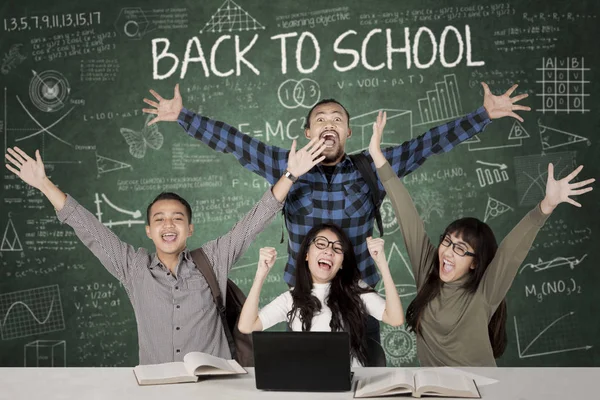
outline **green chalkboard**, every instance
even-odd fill
[[[174,191],[191,201],[196,231],[188,243],[191,249],[228,231],[268,187],[262,178],[243,169],[232,156],[217,153],[187,135],[176,123],[161,123],[148,129],[142,101],[151,87],[167,98],[179,82],[186,108],[228,123],[270,144],[289,148],[294,137],[304,144],[302,127],[309,107],[322,98],[335,97],[350,110],[353,134],[346,147],[349,154],[368,147],[369,128],[378,110],[388,110],[385,143],[398,144],[482,106],[481,81],[486,81],[496,94],[519,82],[518,92],[531,94],[524,103],[532,107],[522,124],[508,118],[495,121],[480,135],[449,153],[429,160],[405,180],[433,239],[451,220],[473,215],[491,224],[499,240],[543,197],[547,162],[554,162],[560,177],[582,163],[585,177],[599,177],[598,86],[596,74],[600,59],[592,40],[598,36],[599,3],[589,0],[570,4],[560,1],[391,1],[292,1],[214,0],[195,2],[148,0],[138,5],[94,0],[84,3],[38,1],[37,5],[9,2],[0,7],[0,136],[3,147],[18,145],[29,153],[40,148],[50,178],[103,220],[122,239],[135,246],[152,246],[143,231],[145,206],[162,190]],[[59,224],[49,202],[6,170],[0,174],[2,189],[0,200],[0,366],[131,366],[137,363],[137,335],[133,311],[123,288],[78,241],[69,228]],[[499,366],[600,366],[598,271],[599,199],[596,190],[582,198],[583,210],[562,204],[541,230],[508,295],[508,348]],[[382,206],[390,264],[405,308],[414,297],[414,282],[395,216],[387,202]],[[250,288],[260,246],[275,246],[283,256],[282,220],[280,215],[233,268],[232,277],[244,290]],[[390,365],[417,365],[415,338],[402,328],[382,327],[382,339]],[[285,290],[282,260],[278,261],[264,289],[262,305]]]

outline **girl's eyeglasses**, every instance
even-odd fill
[[[311,243],[315,245],[317,248],[322,250],[327,248],[330,244],[334,252],[338,254],[343,254],[344,252],[344,248],[341,242],[339,241],[333,241],[335,242],[329,241],[326,237],[320,236],[318,236],[313,239]]]

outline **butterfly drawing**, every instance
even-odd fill
[[[147,147],[157,150],[161,148],[164,140],[163,135],[159,132],[156,124],[149,126],[146,124],[153,118],[150,114],[147,118],[142,130],[138,132],[128,128],[120,128],[121,133],[129,146],[129,151],[132,156],[136,158],[143,158],[145,155]]]

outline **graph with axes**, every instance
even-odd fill
[[[533,206],[543,199],[545,194],[548,171],[548,163],[554,164],[554,171],[555,179],[561,179],[576,168],[576,152],[556,152],[543,155],[535,155],[519,157],[514,157],[514,168],[516,172],[516,182],[520,206]]]
[[[145,224],[146,222],[142,217],[140,210],[130,211],[116,205],[109,200],[105,194],[101,194],[95,193],[96,215],[99,221],[109,228],[116,226],[125,225],[128,227],[138,224]],[[123,219],[116,220],[103,218],[106,212],[102,212],[103,204],[120,214],[124,215]]]
[[[65,325],[59,289],[58,285],[51,285],[42,287],[0,294],[0,331],[3,340],[7,340],[17,338],[41,334],[65,329]]]
[[[586,351],[592,348],[592,345],[585,345],[563,346],[549,338],[556,330],[573,324],[572,320],[576,312],[571,311],[555,319],[540,330],[537,333],[531,340],[528,339],[524,340],[519,331],[519,327],[516,316],[513,317],[514,326],[517,346],[518,356],[521,359],[545,356],[562,353],[577,351]],[[539,345],[545,339],[545,345]],[[549,347],[548,342],[552,343]],[[545,347],[543,350],[539,347]]]
[[[66,139],[59,134],[60,124],[70,115],[76,107],[75,105],[67,106],[71,90],[67,79],[59,71],[50,70],[39,72],[31,70],[32,76],[29,87],[29,99],[24,99],[18,94],[13,97],[21,110],[36,127],[31,127],[31,123],[24,126],[21,122],[13,124],[13,119],[19,120],[14,111],[8,112],[9,97],[7,88],[5,86],[3,95],[4,101],[4,145],[3,152],[9,147],[9,135],[11,144],[22,146],[29,141],[35,138],[40,139],[36,144],[40,151],[42,157],[46,163],[60,164],[64,163],[69,164],[73,163],[80,164],[80,160],[51,160],[46,157],[46,148],[50,141],[56,141],[67,147],[61,154],[70,153],[75,144]],[[50,116],[55,119],[47,125],[40,120],[46,119]],[[54,117],[58,112],[63,113]]]

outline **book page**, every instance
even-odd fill
[[[425,386],[449,389],[453,391],[458,391],[478,394],[474,381],[461,375],[442,373],[430,370],[421,371],[423,370],[415,372],[415,385],[417,390]]]
[[[235,373],[236,371],[227,360],[207,354],[199,352],[190,352],[184,356],[184,362],[188,370],[191,375],[210,374],[220,374]]]
[[[227,360],[231,367],[238,373],[242,374],[246,374],[248,373],[236,360],[232,359],[233,360]]]
[[[477,387],[481,387],[493,384],[500,382],[495,379],[480,375],[460,369],[451,367],[436,367],[434,368],[423,368],[419,370],[434,370],[438,372],[443,372],[444,374],[448,374],[461,375],[466,377],[475,381]]]
[[[182,382],[194,382],[198,379],[188,372],[183,362],[173,362],[169,363],[137,366],[133,369],[140,384],[149,383],[159,383]]]
[[[396,369],[394,370],[370,377],[361,379],[358,383],[355,394],[355,397],[369,396],[385,394],[391,394],[412,393],[414,381],[412,372],[401,369]]]

